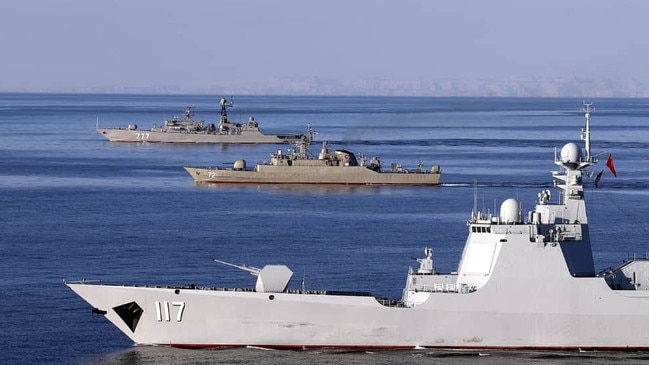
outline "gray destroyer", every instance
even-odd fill
[[[436,271],[431,248],[426,250],[417,267],[408,269],[401,299],[383,300],[368,293],[319,290],[287,289],[293,272],[284,265],[268,265],[261,268],[233,265],[257,276],[255,287],[229,289],[209,287],[167,287],[115,285],[84,281],[66,282],[67,286],[89,303],[94,312],[102,314],[136,344],[190,347],[255,346],[273,348],[313,348],[320,347],[376,349],[456,348],[461,349],[500,349],[649,350],[649,260],[630,259],[599,273],[594,268],[586,206],[585,170],[598,161],[590,152],[590,109],[586,106],[586,127],[583,131],[584,150],[574,143],[567,143],[553,159],[559,170],[552,172],[557,196],[544,188],[537,196],[533,209],[524,216],[519,200],[512,198],[503,201],[498,213],[490,214],[473,209],[467,222],[467,237],[457,271],[446,273]]]
[[[393,163],[389,170],[384,170],[381,161],[374,156],[368,163],[363,155],[358,160],[352,152],[345,150],[339,150],[329,151],[327,141],[323,142],[322,148],[317,158],[308,157],[307,145],[303,140],[287,152],[280,150],[276,153],[271,154],[270,162],[259,162],[251,169],[247,168],[245,160],[237,160],[231,168],[185,166],[187,171],[197,183],[237,183],[260,184],[335,184],[358,185],[439,185],[441,173],[440,167],[436,165],[429,169],[425,169],[420,161],[414,169],[406,169],[401,164]]]
[[[131,124],[124,128],[97,128],[97,132],[112,142],[154,142],[177,143],[213,143],[236,144],[274,144],[295,143],[301,141],[311,142],[312,133],[294,134],[262,134],[257,121],[252,116],[246,123],[238,123],[230,121],[227,114],[227,108],[232,107],[232,103],[223,98],[220,100],[221,113],[218,125],[200,120],[194,120],[191,106],[186,108],[182,119],[177,116],[165,121],[162,126],[154,125],[150,130],[139,130],[137,124]]]

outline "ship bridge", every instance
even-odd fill
[[[582,171],[597,162],[590,152],[590,104],[585,104],[586,127],[581,136],[585,143],[584,151],[576,143],[567,143],[561,149],[560,154],[555,150],[555,163],[561,170],[552,172],[555,188],[559,190],[558,199],[553,200],[551,191],[547,189],[540,192],[534,208],[523,220],[522,204],[517,199],[507,199],[501,204],[499,215],[487,215],[477,210],[475,200],[471,218],[468,222],[469,232],[458,270],[457,286],[460,291],[471,292],[480,289],[489,281],[497,267],[511,269],[521,263],[513,261],[498,262],[503,250],[508,250],[508,260],[517,260],[516,257],[532,257],[530,265],[538,265],[535,259],[555,260],[551,254],[543,250],[561,250],[557,260],[562,258],[572,277],[590,277],[595,276],[594,264],[588,230],[588,222],[585,203]],[[531,246],[537,251],[529,251]]]

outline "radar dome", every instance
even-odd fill
[[[582,153],[580,147],[575,143],[568,143],[562,147],[561,152],[561,162],[564,164],[572,164],[577,165],[581,161]]]
[[[233,169],[236,170],[242,170],[246,168],[246,161],[242,159],[238,160],[236,160],[233,165]]]
[[[520,203],[515,199],[511,198],[506,200],[501,204],[500,211],[500,216],[501,222],[506,223],[520,223],[521,220],[520,215]]]

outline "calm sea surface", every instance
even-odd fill
[[[269,263],[286,263],[296,274],[291,285],[297,288],[302,277],[311,289],[361,290],[398,299],[413,256],[421,257],[425,246],[433,247],[439,271],[455,271],[462,251],[477,182],[479,207],[493,211],[505,198],[520,197],[525,211],[533,207],[538,191],[552,187],[554,148],[577,141],[584,122],[581,99],[235,96],[229,119],[242,121],[253,115],[265,133],[302,132],[310,122],[319,133],[316,139],[369,156],[378,156],[386,166],[395,161],[413,168],[420,159],[427,167],[440,164],[443,184],[437,187],[196,186],[182,165],[227,165],[242,157],[251,163],[268,159],[270,153],[288,146],[125,144],[108,142],[95,132],[96,125],[107,127],[135,123],[145,129],[193,106],[197,118],[217,122],[220,96],[0,94],[0,309],[0,363],[19,364],[507,364],[529,363],[580,364],[636,363],[649,361],[649,354],[546,352],[449,352],[428,350],[379,352],[226,350],[188,350],[135,346],[103,317],[90,314],[90,307],[62,284],[64,279],[101,279],[110,282],[231,286],[254,286],[254,276],[210,262],[210,257],[259,267]],[[649,99],[595,99],[592,120],[593,152],[603,160],[612,152],[619,177],[615,178],[606,170],[599,189],[587,189],[595,261],[599,270],[614,265],[629,257],[649,253],[649,161]],[[320,147],[317,141],[310,150],[317,153]],[[603,161],[591,171],[604,169]]]

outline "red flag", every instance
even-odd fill
[[[609,155],[606,164],[606,165],[611,171],[616,178],[617,176],[617,175],[613,161],[612,155],[610,153]]]

